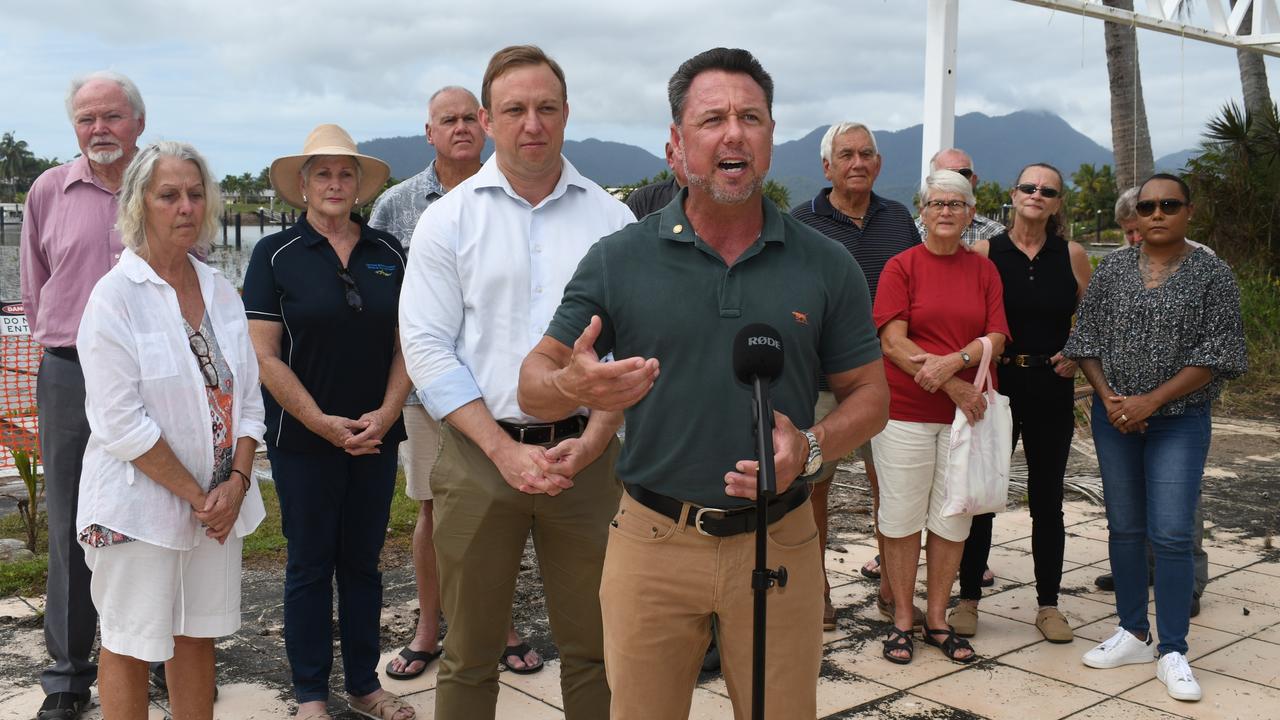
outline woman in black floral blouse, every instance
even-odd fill
[[[1156,628],[1159,636],[1157,674],[1174,699],[1198,701],[1202,693],[1185,658],[1193,585],[1193,520],[1210,439],[1210,408],[1225,380],[1242,374],[1247,368],[1238,286],[1227,263],[1185,241],[1192,208],[1189,187],[1178,177],[1159,173],[1142,184],[1136,206],[1143,243],[1111,254],[1100,263],[1078,312],[1077,326],[1063,353],[1077,361],[1095,389],[1092,427],[1102,478],[1110,534],[1109,547],[1120,626],[1112,637],[1084,655],[1084,664],[1101,669],[1153,661],[1147,606],[1145,544],[1149,541],[1155,553]]]

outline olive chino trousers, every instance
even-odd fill
[[[575,486],[555,496],[523,494],[509,485],[481,449],[447,422],[442,427],[442,450],[430,480],[433,496],[434,546],[438,561],[442,606],[448,625],[438,679],[435,715],[439,720],[481,720],[494,718],[499,688],[497,662],[504,649],[515,587],[526,542],[532,532],[545,594],[552,635],[560,654],[562,692],[567,720],[599,720],[609,715],[610,694],[605,675],[599,590],[610,521],[618,505],[621,489],[613,471],[620,447],[615,437],[601,457],[573,478]]]

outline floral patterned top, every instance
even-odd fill
[[[1139,247],[1130,247],[1107,255],[1097,268],[1077,312],[1077,324],[1062,353],[1071,359],[1096,358],[1101,362],[1106,382],[1119,394],[1132,395],[1150,392],[1189,365],[1210,368],[1214,378],[1205,386],[1165,404],[1153,414],[1163,416],[1181,415],[1190,407],[1206,405],[1216,399],[1225,381],[1243,374],[1248,368],[1240,305],[1240,293],[1232,272],[1225,262],[1200,248],[1193,249],[1178,269],[1156,288],[1146,288],[1139,269]]]
[[[211,417],[214,455],[214,471],[207,491],[211,491],[229,478],[234,454],[234,440],[232,436],[233,380],[232,372],[219,346],[210,321],[206,312],[199,331],[194,330],[184,319],[183,326],[190,340],[190,348],[200,366],[200,373],[206,382],[206,390]],[[79,541],[94,548],[99,548],[132,541],[136,539],[96,523],[88,526],[79,535]]]

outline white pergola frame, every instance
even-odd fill
[[[1103,5],[1100,0],[1013,0],[1013,1],[1173,35],[1189,39],[1280,57],[1280,0],[1238,0],[1233,9],[1229,0],[1198,0],[1207,8],[1212,24],[1212,29],[1182,23],[1174,18],[1174,11],[1180,0],[1146,0],[1148,13],[1132,12]],[[921,177],[927,176],[929,160],[938,150],[954,146],[957,39],[959,0],[928,0],[926,23],[925,81]],[[1249,8],[1254,10],[1251,31],[1246,35],[1237,34]]]

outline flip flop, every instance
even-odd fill
[[[873,560],[863,565],[860,569],[860,573],[865,577],[869,579],[878,580],[881,578],[881,573],[880,566],[881,560],[880,555],[876,555]],[[874,564],[876,569],[872,570],[868,569],[868,566]]]
[[[399,651],[398,656],[404,660],[406,668],[419,661],[423,663],[422,667],[414,672],[398,671],[394,669],[393,661],[389,661],[385,668],[386,676],[398,680],[408,680],[418,677],[426,670],[430,663],[440,657],[443,652],[442,648],[432,651],[416,651],[406,646]]]
[[[503,668],[513,673],[522,675],[535,673],[539,671],[543,668],[544,661],[540,658],[538,662],[534,665],[521,668],[517,668],[512,666],[507,663],[507,658],[511,656],[516,656],[522,660],[533,649],[526,643],[522,641],[519,645],[507,646],[504,650],[499,663]]]

